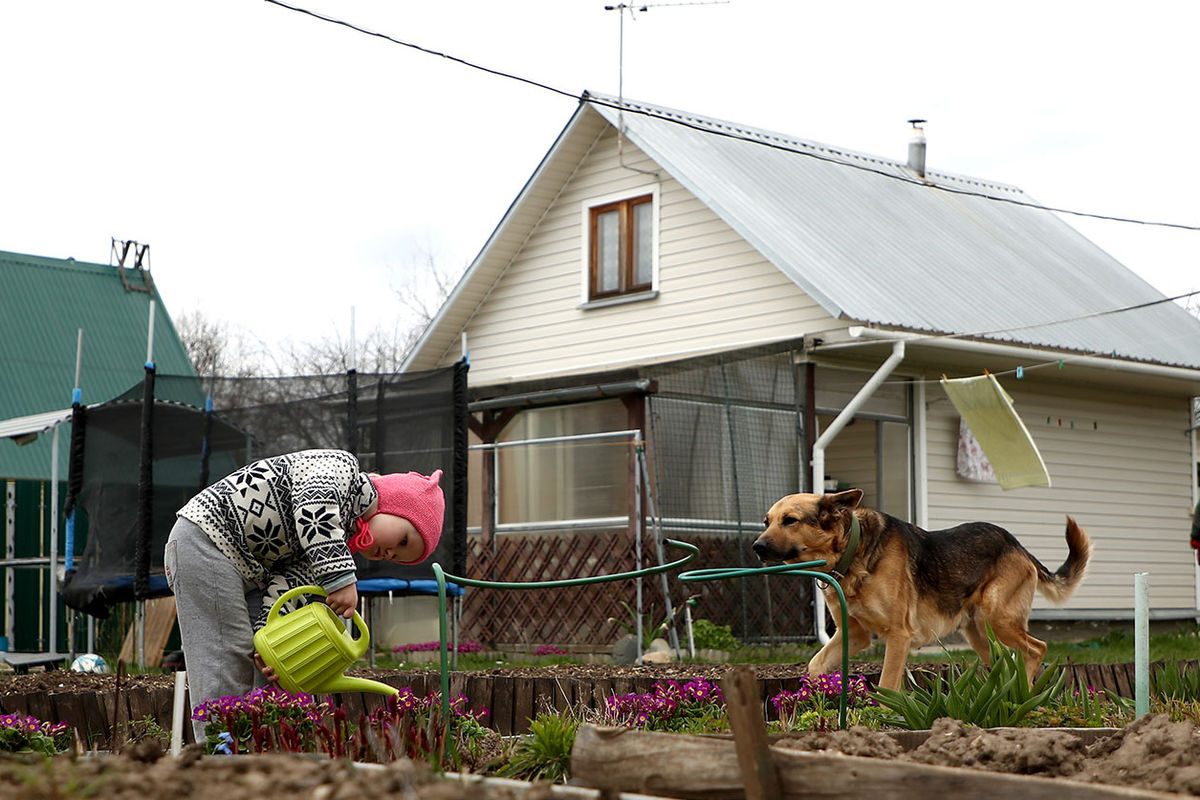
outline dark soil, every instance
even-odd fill
[[[308,796],[323,799],[400,796],[416,800],[534,798],[526,787],[447,781],[432,775],[425,766],[409,762],[352,769],[346,764],[315,758],[280,756],[200,756],[195,750],[178,759],[160,757],[155,745],[127,749],[121,756],[55,760],[53,767],[18,756],[0,760],[0,800],[34,797],[83,797],[74,791],[100,791],[109,800],[188,796],[189,800],[227,800],[231,797]],[[940,720],[925,743],[907,752],[885,733],[863,729],[793,735],[778,743],[783,746],[811,750],[832,750],[855,755],[1134,787],[1185,794],[1200,794],[1200,730],[1188,722],[1172,723],[1164,716],[1148,715],[1111,736],[1087,744],[1069,731],[1033,729],[979,730],[951,720]],[[633,676],[685,680],[698,677],[720,680],[729,665],[707,664],[625,666],[572,664],[480,671],[484,674],[576,678]],[[112,691],[116,676],[55,671],[0,675],[0,694],[42,691],[82,693]],[[123,685],[150,688],[173,687],[173,674],[124,676]],[[754,665],[761,677],[794,677],[803,671],[802,665]],[[369,677],[389,674],[386,670],[355,669],[350,674]]]
[[[535,800],[526,784],[519,789],[471,780],[437,777],[424,765],[405,760],[382,766],[352,766],[349,762],[293,756],[200,756],[192,750],[178,759],[167,756],[150,761],[125,754],[118,756],[52,760],[11,757],[0,760],[0,800],[63,799],[102,797],[106,800],[155,800],[186,797],[190,800],[220,800],[286,797],[319,800],[362,800],[366,798],[404,798],[408,800],[505,800],[519,798]]]
[[[730,668],[725,664],[688,663],[684,664],[654,664],[641,666],[597,664],[571,664],[489,669],[472,672],[478,675],[589,678],[641,677],[686,680],[703,677],[715,681],[721,679]],[[110,691],[115,687],[116,676],[112,674],[94,674],[56,670],[45,672],[38,671],[25,674],[0,673],[0,695],[44,691],[48,693]],[[125,675],[122,679],[122,687],[172,688],[174,684],[173,673]],[[754,671],[761,678],[793,678],[804,674],[807,668],[802,664],[755,664]],[[370,678],[396,674],[395,670],[371,669],[363,667],[349,670],[348,675]],[[861,670],[852,664],[851,672],[878,672],[879,664],[863,664]]]
[[[81,693],[113,691],[116,685],[116,676],[112,674],[101,674],[81,673],[64,670],[36,671],[23,674],[9,672],[0,674],[0,696],[7,694],[23,694],[42,691],[49,693]],[[164,688],[174,688],[174,674],[122,675],[121,688],[142,687],[147,689]]]

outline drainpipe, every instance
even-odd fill
[[[1200,441],[1200,429],[1193,427],[1189,432],[1191,448],[1192,479],[1191,483],[1192,489],[1192,505],[1193,509],[1200,508]],[[1200,620],[1200,561],[1194,566],[1196,619]],[[1191,398],[1189,402],[1189,411],[1191,415],[1195,415],[1195,408],[1196,398]]]
[[[812,483],[814,493],[820,493],[824,491],[825,452],[832,441],[853,418],[857,412],[875,392],[905,357],[905,342],[901,340],[893,341],[893,349],[891,354],[837,416],[827,429],[822,433],[813,446],[812,459]],[[830,639],[824,624],[826,607],[823,593],[814,585],[814,619],[815,631],[819,642],[824,646]]]

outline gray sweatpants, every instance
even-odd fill
[[[204,531],[188,520],[179,517],[169,536],[164,553],[164,564],[168,583],[175,596],[186,670],[190,703],[193,707],[208,699],[244,694],[256,686],[265,685],[265,680],[254,664],[252,612],[257,612],[262,602],[262,590],[255,584],[245,580]],[[193,729],[198,742],[205,742],[204,723],[193,721]]]

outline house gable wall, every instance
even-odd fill
[[[601,136],[498,280],[466,327],[471,364],[471,383],[476,386],[649,363],[695,354],[796,337],[834,324],[827,313],[681,185],[661,171],[655,176],[656,165],[627,141],[622,144],[619,164],[617,136],[611,130]],[[583,235],[580,209],[592,199],[639,191],[655,184],[659,186],[659,289],[654,299],[583,309],[581,286]],[[447,363],[459,357],[454,353],[444,356]]]

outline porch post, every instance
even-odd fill
[[[490,545],[495,550],[496,466],[497,449],[492,447],[482,450],[481,475],[482,490],[481,537],[484,546]],[[481,420],[472,415],[468,416],[468,426],[480,439],[481,443],[494,446],[500,433],[519,411],[513,408],[506,408],[498,411],[486,410],[481,412]]]

